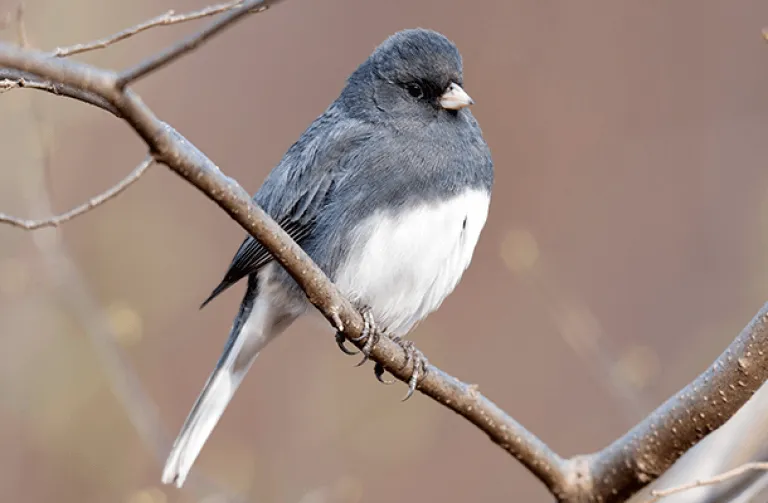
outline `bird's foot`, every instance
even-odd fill
[[[402,348],[405,353],[406,357],[403,368],[407,368],[410,364],[412,367],[411,375],[408,382],[408,390],[402,401],[408,400],[414,393],[417,385],[427,374],[429,362],[423,353],[416,347],[412,341],[404,340],[398,336],[392,339]]]
[[[402,369],[411,367],[411,373],[408,383],[408,391],[402,401],[408,400],[413,394],[419,382],[426,376],[429,364],[427,359],[421,351],[415,347],[413,342],[394,335],[391,339],[402,348],[406,356]],[[355,366],[361,366],[369,360],[371,352],[379,340],[380,336],[370,307],[364,307],[359,310],[364,322],[364,327],[359,337],[349,339],[354,342],[364,342],[360,351],[363,355],[362,360]],[[383,376],[386,371],[383,365],[377,362],[374,367],[374,373],[377,380],[383,384],[392,385],[396,380],[386,380]],[[358,351],[351,350],[345,346],[346,339],[341,332],[336,332],[336,341],[341,351],[348,355],[356,355]]]
[[[349,339],[354,342],[364,341],[364,345],[361,351],[364,356],[362,360],[357,366],[364,364],[368,360],[371,351],[379,339],[379,335],[376,326],[371,309],[366,307],[360,309],[360,313],[364,321],[364,325],[362,333],[358,337]],[[337,344],[342,352],[348,355],[356,355],[360,351],[351,350],[345,345],[346,341],[345,337],[342,333],[337,331],[335,338]]]
[[[408,400],[413,394],[417,385],[426,375],[429,363],[427,359],[421,351],[417,349],[412,341],[404,340],[400,337],[395,336],[391,339],[402,348],[406,355],[406,359],[402,368],[404,369],[412,364],[412,372],[408,382],[408,391],[402,401]],[[374,370],[375,375],[379,382],[389,385],[394,384],[395,380],[387,380],[382,377],[386,371],[381,363],[376,363]]]

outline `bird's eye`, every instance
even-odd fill
[[[410,95],[414,98],[418,99],[423,97],[424,93],[422,87],[417,83],[409,83],[405,85],[405,88]]]

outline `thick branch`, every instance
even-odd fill
[[[762,308],[748,325],[710,367],[692,382],[667,401],[625,435],[603,450],[587,457],[594,486],[593,494],[606,498],[612,494],[621,501],[661,475],[686,452],[706,436],[724,424],[743,406],[768,378],[768,303]]]
[[[691,447],[730,418],[768,377],[768,308],[767,304],[753,321],[709,369],[624,436],[599,453],[564,460],[472,386],[465,384],[431,365],[417,389],[466,418],[484,432],[496,443],[518,459],[549,488],[559,501],[570,502],[595,501],[607,502],[620,501],[660,475]],[[70,96],[80,93],[103,100],[140,135],[155,157],[214,201],[245,229],[265,246],[305,291],[309,299],[329,321],[349,338],[359,337],[362,327],[362,318],[299,246],[256,204],[242,187],[222,173],[215,164],[171,127],[158,119],[130,89],[122,87],[129,81],[171,62],[222,29],[245,12],[273,2],[251,0],[213,24],[208,29],[128,72],[121,79],[117,74],[87,65],[55,58],[48,54],[0,44],[0,65],[34,75],[72,90]],[[404,382],[410,375],[402,348],[383,336],[372,352],[372,358]]]

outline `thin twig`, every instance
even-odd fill
[[[158,415],[158,407],[144,389],[136,371],[118,344],[114,331],[101,306],[90,290],[75,260],[73,260],[60,237],[60,228],[53,228],[46,232],[34,234],[33,240],[40,253],[51,280],[64,301],[79,319],[98,356],[115,396],[121,404],[142,442],[158,461],[162,462],[169,441]],[[42,160],[40,168],[44,176],[36,195],[29,197],[31,209],[35,213],[50,214],[52,210],[47,180],[52,161],[52,150],[51,143],[43,131],[43,119],[34,100],[30,100],[30,108],[39,140]],[[198,471],[188,489],[195,492],[197,496],[204,495],[223,496],[232,503],[243,503],[243,499],[221,488]],[[150,154],[128,177],[99,197],[105,201],[115,196],[134,182],[155,162]],[[22,11],[17,18],[19,32],[25,29]],[[37,89],[49,90],[42,86]]]
[[[615,375],[614,366],[618,358],[611,341],[590,309],[583,303],[574,301],[565,291],[563,285],[557,284],[543,260],[539,259],[536,269],[529,271],[524,278],[530,282],[530,292],[541,294],[541,304],[547,306],[552,320],[563,341],[583,363],[583,367],[591,373],[595,382],[613,396],[626,419],[629,426],[653,408],[637,388],[632,387],[626,378]]]
[[[80,275],[76,265],[67,252],[57,229],[52,229],[51,233],[37,233],[33,240],[45,264],[51,281],[58,291],[67,290],[64,297],[82,323],[95,349],[104,362],[104,369],[112,384],[117,397],[122,401],[128,414],[138,433],[148,447],[157,454],[166,442],[160,441],[156,407],[143,391],[139,380],[120,352],[109,322]],[[0,215],[0,222],[9,223],[29,230],[45,226],[56,227],[60,223],[75,217],[117,195],[138,179],[155,160],[149,154],[144,161],[125,178],[107,191],[65,214],[45,220],[18,220]],[[49,137],[44,134],[44,121],[34,99],[29,105],[39,143],[41,154],[40,170],[44,181],[52,163],[52,145]],[[42,181],[38,190],[28,196],[30,210],[34,213],[52,213],[51,202],[46,182]],[[24,13],[21,5],[17,12],[16,22],[19,35],[25,33]],[[25,36],[20,35],[24,45],[29,46]]]
[[[651,491],[652,498],[645,503],[656,503],[665,497],[691,490],[697,488],[719,484],[749,472],[756,471],[768,471],[768,462],[748,462],[733,469],[707,479],[698,480],[693,482],[662,490],[655,490]]]
[[[56,227],[85,213],[93,209],[120,194],[139,179],[154,162],[153,156],[149,156],[128,175],[119,182],[107,190],[84,203],[64,213],[45,219],[33,220],[23,219],[0,213],[0,223],[6,223],[27,230],[33,230],[46,227]]]
[[[198,47],[209,39],[250,13],[262,12],[281,0],[245,0],[239,7],[223,16],[203,30],[191,36],[179,43],[146,60],[135,67],[122,72],[117,79],[117,88],[121,90],[130,83],[166,65]]]
[[[244,0],[236,0],[209,6],[202,9],[182,14],[176,14],[174,10],[170,10],[156,17],[101,39],[93,41],[54,49],[51,54],[56,57],[66,57],[108,47],[113,44],[155,27],[173,25],[216,15],[233,9],[242,4]]]

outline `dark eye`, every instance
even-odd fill
[[[409,83],[405,85],[405,88],[410,95],[414,98],[418,99],[423,97],[424,93],[422,87],[417,83]]]

